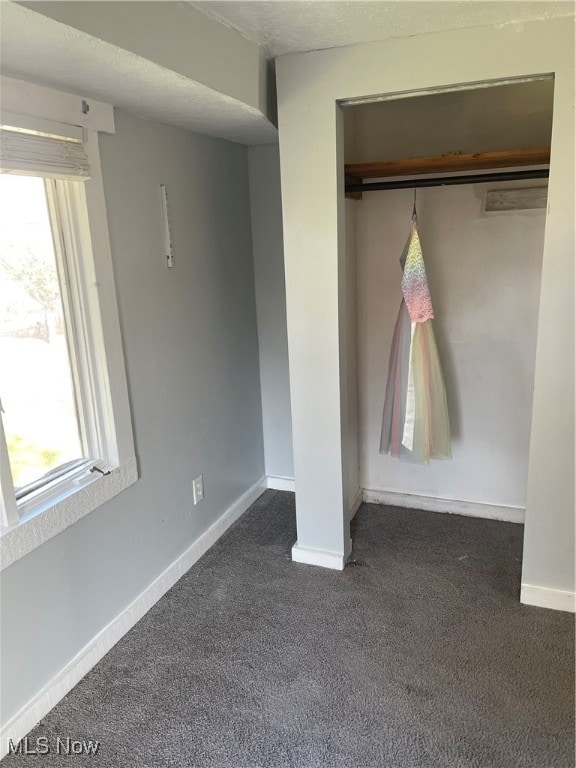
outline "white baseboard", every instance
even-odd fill
[[[292,560],[299,563],[319,566],[342,571],[348,558],[336,553],[323,550],[313,549],[299,546],[297,541],[292,548]],[[275,476],[266,476],[267,487],[272,489],[295,492],[295,480],[291,478]],[[351,520],[355,515],[363,500],[363,490],[359,488],[351,503],[349,511],[349,519]],[[352,542],[350,542],[350,552],[352,547]]]
[[[572,592],[531,585],[523,583],[521,586],[521,591],[520,602],[527,605],[574,613],[576,612],[576,593]]]
[[[266,487],[270,489],[285,491],[295,492],[295,482],[294,478],[292,478],[281,476],[270,476],[270,475],[266,477]]]
[[[343,570],[346,562],[348,558],[339,553],[328,551],[303,547],[299,546],[297,541],[292,548],[292,560],[299,563],[327,568],[335,570]]]
[[[523,524],[525,517],[525,509],[521,507],[504,506],[478,502],[458,500],[414,494],[410,494],[384,489],[371,489],[365,488],[363,492],[363,502],[383,504],[391,506],[476,517]]]
[[[0,729],[0,759],[7,753],[9,739],[15,744],[29,732],[106,654],[225,532],[252,504],[266,488],[266,478],[262,478],[233,503],[194,543],[167,568],[130,604],[104,628],[48,683],[16,714]]]

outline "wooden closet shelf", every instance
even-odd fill
[[[345,176],[357,179],[368,179],[463,171],[469,171],[537,165],[548,165],[550,161],[550,147],[545,147],[476,153],[460,153],[448,154],[440,156],[411,158],[399,160],[353,164],[345,164]]]

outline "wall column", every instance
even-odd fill
[[[284,95],[279,101],[280,144],[290,382],[296,498],[297,540],[292,552],[293,560],[342,570],[350,552],[349,523],[345,500],[344,437],[343,426],[346,416],[346,365],[344,304],[338,299],[345,288],[344,255],[344,227],[342,115],[335,102],[309,103],[305,87],[285,98],[286,90],[280,73],[279,89]],[[309,142],[301,142],[303,115],[311,131]]]

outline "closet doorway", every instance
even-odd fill
[[[554,80],[550,76],[525,81],[345,105],[346,230],[348,343],[350,423],[358,431],[357,456],[349,456],[350,487],[361,487],[366,501],[524,522],[540,287],[544,239],[548,164],[551,141]],[[434,328],[445,379],[452,438],[452,459],[415,465],[378,452],[392,334],[402,295],[400,257],[410,229],[415,184],[420,236],[435,316]]]

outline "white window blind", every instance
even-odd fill
[[[59,179],[84,180],[90,178],[90,168],[87,154],[83,143],[63,138],[57,138],[32,134],[3,128],[0,132],[0,172],[9,173],[40,176]]]

